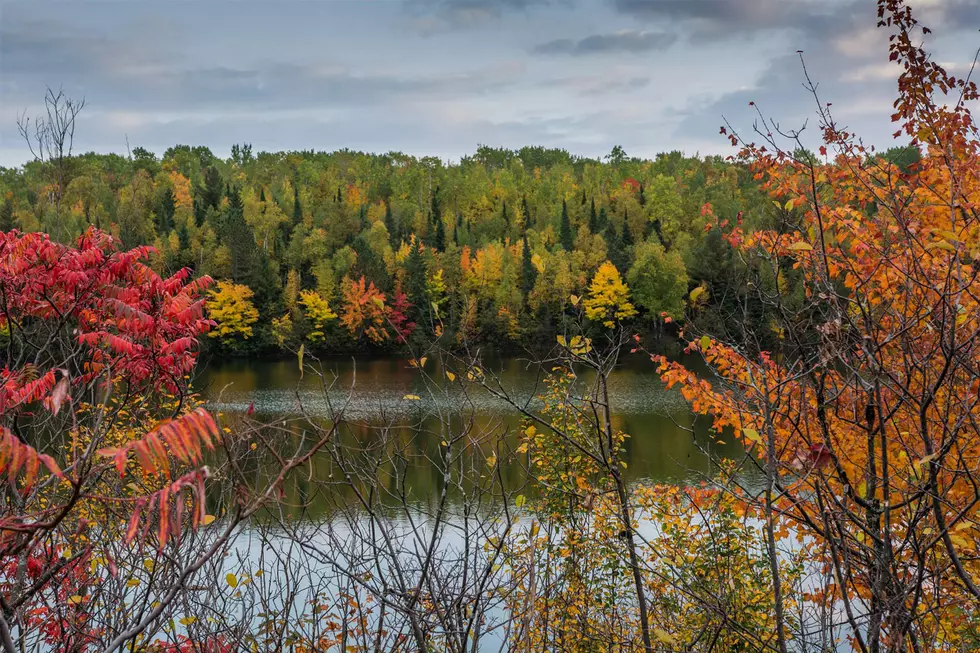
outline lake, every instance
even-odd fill
[[[343,405],[350,437],[369,439],[382,425],[390,425],[412,439],[418,451],[436,451],[442,438],[439,419],[452,419],[457,425],[462,414],[484,432],[493,431],[512,444],[518,442],[521,417],[512,407],[483,390],[470,388],[464,397],[431,360],[427,365],[427,376],[446,387],[434,390],[404,358],[380,358],[306,360],[322,370],[323,378],[309,371],[301,378],[297,360],[211,360],[204,363],[194,385],[211,407],[231,420],[254,404],[255,418],[270,422],[292,418],[301,413],[328,423],[331,409]],[[738,457],[744,452],[740,444],[708,434],[709,419],[695,419],[679,393],[664,389],[648,357],[639,355],[626,356],[612,373],[609,381],[614,427],[630,435],[624,452],[629,479],[674,483],[698,483],[712,474],[711,457]],[[487,373],[498,376],[501,387],[518,399],[531,401],[544,390],[542,367],[519,358],[503,358],[483,362]],[[421,456],[412,460],[411,483],[419,495],[438,487],[440,473]],[[505,469],[505,475],[519,476],[519,470]]]

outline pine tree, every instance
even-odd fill
[[[13,211],[13,203],[11,197],[6,197],[0,209],[0,231],[7,232],[14,228]]]
[[[622,251],[621,244],[621,240],[612,221],[607,221],[603,236],[607,246],[607,258],[622,272],[624,272]]]
[[[398,235],[396,232],[396,227],[393,216],[390,200],[385,202],[385,213],[384,222],[389,235],[389,239],[391,243],[395,243],[399,240]]]
[[[412,238],[410,251],[405,263],[405,288],[408,299],[411,304],[410,319],[422,328],[429,327],[429,302],[427,292],[428,269],[426,259],[422,251],[421,242]]]
[[[174,226],[173,219],[175,209],[176,199],[172,188],[166,186],[162,189],[156,209],[157,225],[157,232],[162,236],[168,235]]]
[[[502,206],[502,217],[503,219],[505,232],[509,230],[510,224],[510,219],[508,214],[507,205],[506,201],[503,201]]]
[[[260,193],[259,199],[262,203],[266,202],[266,198],[264,190],[264,186],[259,186]]]
[[[598,229],[600,230],[604,229],[608,226],[609,222],[607,212],[605,207],[601,207],[599,211],[598,222]]]
[[[563,199],[560,227],[560,245],[567,251],[571,252],[574,246],[574,242],[569,218],[566,201]]]
[[[643,183],[640,183],[639,190],[639,194],[638,201],[641,206],[645,206],[646,201],[645,194],[645,188]]]
[[[621,242],[624,252],[626,251],[634,245],[634,241],[629,224],[629,216],[627,210],[624,214],[623,228],[621,234]]]
[[[532,219],[529,206],[525,194],[522,198],[522,208],[523,218],[522,231],[526,232],[526,230],[530,224]]]
[[[527,306],[528,296],[533,289],[535,284],[538,272],[533,263],[531,250],[529,244],[526,231],[523,235],[523,240],[521,276],[521,286],[525,304]]]
[[[198,194],[202,203],[202,209],[205,213],[208,208],[219,209],[223,192],[222,185],[222,179],[217,169],[213,166],[209,166],[206,171],[204,177],[204,187],[198,189]]]
[[[436,250],[441,252],[445,251],[446,245],[446,235],[444,222],[440,215],[437,219],[435,227],[435,243],[434,243]]]
[[[300,201],[300,195],[299,182],[298,178],[294,178],[294,201],[292,221],[294,225],[301,223],[303,218],[302,213],[302,209]]]
[[[231,264],[232,280],[236,283],[247,285],[258,293],[259,276],[265,271],[259,269],[257,257],[259,250],[255,244],[254,232],[245,220],[243,204],[238,187],[234,189],[229,188],[227,196],[229,202],[220,216],[217,232],[220,239],[229,249],[231,254]]]
[[[599,225],[595,202],[594,197],[591,202],[588,227],[591,234],[596,234],[599,232]]]
[[[364,204],[362,204],[359,211],[359,231],[363,232],[367,227],[366,208]]]

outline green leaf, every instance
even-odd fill
[[[787,211],[793,210],[795,199],[790,199],[785,202],[783,208]]]
[[[525,505],[526,501],[526,500],[525,496],[521,494],[522,495],[517,495],[515,499],[515,506],[519,508],[523,507]]]
[[[710,347],[711,341],[710,337],[706,335],[702,335],[700,339],[700,347],[702,351],[706,350]]]

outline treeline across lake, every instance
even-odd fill
[[[70,241],[92,226],[111,232],[125,247],[154,246],[153,264],[162,275],[187,267],[220,282],[211,289],[209,312],[218,325],[209,341],[226,353],[257,354],[303,346],[312,351],[389,351],[439,336],[445,345],[463,341],[505,349],[553,343],[577,297],[586,297],[602,265],[610,261],[592,294],[622,286],[631,309],[621,313],[643,331],[683,319],[692,294],[702,305],[696,315],[702,329],[720,333],[737,313],[740,327],[760,330],[769,320],[745,302],[746,270],[723,235],[726,225],[740,224],[747,232],[786,224],[793,210],[767,198],[747,167],[718,157],[687,157],[676,151],[648,160],[631,158],[618,146],[603,161],[573,156],[563,150],[527,147],[515,151],[482,146],[457,163],[396,153],[377,155],[351,151],[254,153],[249,145],[232,147],[231,157],[222,161],[207,148],[177,145],[159,156],[137,146],[130,156],[93,153],[32,162],[15,169],[0,169],[0,230],[45,231],[55,240]]]

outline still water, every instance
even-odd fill
[[[426,370],[429,382],[407,360],[396,358],[359,358],[355,359],[329,359],[314,363],[323,373],[301,375],[295,359],[276,361],[244,360],[206,361],[194,385],[212,408],[230,417],[254,405],[255,416],[270,421],[303,414],[328,421],[332,410],[343,405],[344,419],[360,437],[370,438],[374,427],[393,424],[412,432],[420,449],[438,450],[439,428],[426,428],[426,424],[462,413],[486,430],[492,429],[516,443],[522,419],[515,409],[485,391],[471,387],[464,396],[430,360]],[[694,417],[678,392],[664,389],[648,357],[640,355],[627,356],[613,372],[609,383],[614,427],[630,435],[626,445],[625,458],[630,479],[674,483],[696,483],[712,475],[711,457],[737,458],[743,451],[736,442],[709,433],[709,419]],[[543,367],[517,357],[484,362],[484,370],[498,378],[502,389],[515,398],[536,404],[535,397],[545,391]],[[436,487],[424,480],[427,470],[420,467],[416,487]],[[425,468],[425,457],[418,458],[418,465]]]

